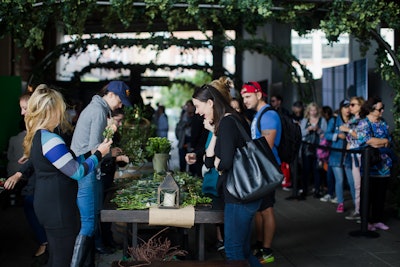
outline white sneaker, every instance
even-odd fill
[[[331,201],[332,199],[331,195],[329,194],[328,194],[324,195],[324,196],[320,198],[320,201],[325,202]]]
[[[354,211],[352,212],[347,216],[344,218],[347,220],[360,220],[361,218],[360,219],[360,214],[358,212]]]
[[[335,198],[331,199],[330,200],[331,203],[338,204],[338,201],[336,196]]]

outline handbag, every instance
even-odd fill
[[[263,198],[274,190],[281,184],[284,177],[272,151],[264,137],[252,140],[243,127],[237,120],[231,116],[234,119],[238,129],[246,141],[246,145],[236,149],[234,156],[233,165],[227,174],[226,187],[229,193],[236,198],[241,200],[244,202],[251,202]]]
[[[215,196],[217,197],[219,196],[217,190],[217,184],[219,175],[216,169],[214,168],[206,169],[205,166],[203,164],[203,166],[202,170],[207,169],[204,172],[203,170],[203,178],[202,189],[202,193]]]
[[[202,192],[205,194],[209,194],[217,197],[219,196],[217,190],[217,184],[219,175],[216,169],[215,168],[211,168],[209,169],[204,166],[206,165],[203,165],[202,170],[203,179],[202,188]],[[205,146],[206,150],[210,142],[212,135],[212,133],[210,132],[207,139]]]
[[[371,167],[376,165],[382,162],[381,154],[379,148],[371,147],[370,146],[369,155],[369,163]]]
[[[303,152],[305,156],[316,156],[316,148],[320,141],[319,135],[317,132],[313,131],[310,131],[304,138],[305,144],[302,145]],[[318,127],[321,127],[321,117],[318,122]],[[309,121],[307,122],[307,126],[310,125],[311,125]]]
[[[323,148],[319,147],[316,149],[316,153],[317,159],[323,162],[328,162],[330,153],[330,150],[327,148]],[[320,140],[319,145],[325,147],[329,147],[331,146],[331,142],[324,138],[320,138]]]
[[[372,167],[382,162],[382,160],[380,150],[379,148],[371,147],[373,146],[368,146],[369,150],[369,154],[368,152],[369,158],[369,163],[370,167]],[[370,128],[372,135],[372,137],[375,137],[375,132],[374,134],[373,128],[369,120],[367,118],[367,122]]]

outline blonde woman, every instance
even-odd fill
[[[65,114],[66,106],[61,93],[44,85],[39,85],[34,92],[29,100],[25,117],[27,132],[24,142],[24,156],[30,159],[36,174],[34,205],[35,211],[39,221],[45,229],[48,240],[49,252],[48,267],[66,267],[70,265],[76,236],[79,230],[79,224],[78,209],[76,204],[77,190],[77,181],[89,172],[94,170],[104,155],[109,152],[112,141],[103,142],[86,160],[80,163],[76,160],[62,138],[53,130],[65,121]]]
[[[320,108],[317,103],[313,102],[308,104],[305,110],[305,115],[300,124],[303,140],[305,142],[313,144],[319,144],[320,136],[323,135],[327,128],[327,124],[326,119],[322,117],[320,112]],[[299,195],[298,200],[305,200],[308,192],[308,184],[309,178],[306,174],[312,174],[314,179],[314,198],[320,198],[322,197],[320,189],[321,185],[321,181],[317,162],[316,151],[316,147],[309,145],[304,145],[303,143],[302,152],[303,167],[302,184],[302,188],[303,192]]]

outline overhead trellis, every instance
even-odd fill
[[[395,135],[400,141],[400,97],[399,54],[393,51],[399,51],[398,47],[392,48],[386,46],[379,36],[379,28],[384,27],[400,29],[400,7],[398,1],[384,0],[310,0],[306,1],[264,0],[147,0],[138,1],[128,0],[94,1],[95,0],[75,1],[47,0],[43,1],[27,0],[2,0],[0,4],[0,38],[10,34],[17,45],[31,49],[43,47],[43,38],[48,29],[57,26],[67,34],[76,34],[81,37],[90,23],[103,26],[104,32],[112,32],[116,29],[115,25],[122,25],[122,29],[132,29],[133,25],[141,25],[140,30],[152,32],[160,23],[166,25],[165,30],[172,32],[181,28],[189,27],[204,31],[211,29],[222,32],[227,29],[233,29],[242,27],[250,33],[254,33],[257,27],[271,21],[288,23],[301,34],[306,33],[313,29],[323,29],[329,41],[335,42],[340,34],[348,33],[355,37],[362,45],[363,52],[370,47],[371,41],[377,41],[379,46],[377,53],[377,70],[381,75],[394,89],[396,93],[394,100],[394,114],[396,129]],[[389,54],[393,61],[386,60]]]
[[[161,36],[157,36],[145,39],[123,38],[111,38],[107,36],[98,38],[80,39],[76,41],[60,44],[41,61],[35,68],[28,82],[31,83],[35,80],[40,80],[42,75],[49,67],[53,66],[62,55],[70,57],[86,51],[90,45],[96,45],[100,51],[112,48],[127,48],[135,46],[146,48],[150,46],[159,51],[166,49],[172,46],[178,46],[183,52],[185,51],[203,48],[211,49],[216,45],[222,47],[227,47],[234,46],[237,52],[241,52],[245,51],[256,52],[276,59],[284,65],[287,72],[288,80],[297,84],[298,92],[301,98],[306,101],[310,101],[316,98],[315,93],[312,74],[296,57],[292,55],[289,49],[272,44],[262,39],[238,39],[232,40],[220,38],[201,40],[192,38],[184,39],[173,37],[166,38]],[[101,57],[101,53],[96,62],[90,63],[80,71],[75,73],[73,79],[77,80],[86,73],[95,68],[112,69],[130,69],[129,64],[118,62],[97,62]],[[211,72],[211,66],[207,65],[198,65],[194,64],[188,65],[162,65],[150,63],[142,66],[134,64],[135,67],[140,67],[153,70],[162,69],[167,69],[171,70],[178,69],[196,69]],[[296,63],[301,69],[302,73],[299,73],[292,63]],[[225,70],[225,75],[232,77],[234,74],[230,73]]]

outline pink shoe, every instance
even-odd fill
[[[343,213],[344,211],[344,207],[343,203],[339,203],[336,210],[337,213]]]
[[[386,230],[390,229],[389,228],[389,227],[383,223],[381,222],[379,222],[372,225],[377,229]]]
[[[371,231],[375,231],[376,229],[374,225],[375,224],[372,224],[368,223],[368,230]]]

